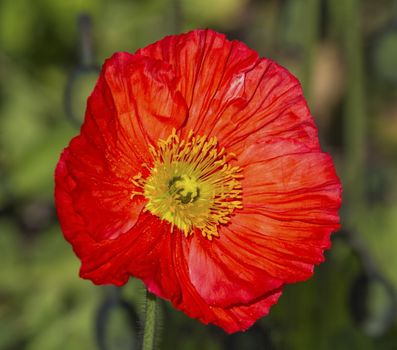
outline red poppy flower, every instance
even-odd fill
[[[210,30],[198,30],[186,34],[170,36],[133,54],[117,53],[106,61],[94,90],[89,99],[84,123],[78,136],[73,139],[62,154],[55,173],[56,185],[55,194],[57,210],[64,235],[82,262],[80,275],[98,284],[124,285],[130,276],[141,278],[151,292],[170,301],[176,308],[205,323],[214,323],[230,333],[248,328],[277,301],[285,284],[305,280],[312,275],[314,265],[324,261],[323,251],[330,247],[330,234],[339,227],[338,211],[341,200],[341,186],[330,157],[321,151],[315,126],[297,80],[285,69],[269,59],[261,58],[241,42],[228,40],[222,35]]]

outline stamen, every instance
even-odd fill
[[[196,228],[201,231],[202,235],[210,240],[214,237],[219,237],[217,226],[227,224],[234,210],[242,208],[242,189],[239,179],[242,178],[241,169],[228,163],[233,158],[235,154],[227,154],[224,148],[218,149],[218,144],[215,136],[208,140],[206,136],[195,136],[191,130],[185,140],[180,140],[174,129],[169,137],[165,140],[159,140],[156,148],[150,145],[149,150],[153,158],[153,164],[151,168],[145,165],[150,171],[150,175],[145,180],[140,172],[130,180],[139,190],[132,191],[131,198],[137,195],[144,195],[148,201],[145,208],[155,215],[171,223],[171,232],[176,226],[187,236],[192,234]]]

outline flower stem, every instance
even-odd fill
[[[142,350],[154,350],[155,338],[156,323],[157,303],[157,297],[148,291],[147,290],[146,297],[146,314],[144,331],[143,338]]]

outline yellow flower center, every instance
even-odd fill
[[[215,137],[208,140],[206,136],[194,136],[191,131],[185,140],[180,140],[174,129],[172,133],[166,140],[159,140],[156,148],[151,146],[150,151],[153,158],[153,165],[150,169],[150,174],[145,180],[140,173],[132,178],[132,182],[143,191],[133,191],[132,196],[139,195],[144,195],[147,200],[146,209],[158,217],[171,223],[172,231],[175,225],[187,236],[193,232],[195,228],[199,229],[203,236],[211,240],[213,236],[218,236],[218,225],[228,223],[231,215],[236,208],[242,208],[241,185],[239,180],[242,176],[241,169],[228,163],[233,156],[232,154],[226,154],[224,147],[218,151],[218,144]]]

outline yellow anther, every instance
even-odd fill
[[[234,156],[228,155],[224,148],[218,149],[218,144],[215,136],[209,139],[205,136],[195,136],[191,130],[186,139],[181,140],[174,129],[170,136],[165,140],[159,140],[156,147],[150,146],[149,150],[153,158],[153,165],[150,169],[150,175],[144,180],[141,174],[134,176],[131,180],[134,185],[142,189],[142,193],[138,191],[133,191],[131,196],[144,195],[147,200],[146,209],[156,216],[171,223],[171,232],[176,226],[187,236],[197,229],[201,231],[202,235],[210,240],[214,237],[219,237],[218,226],[228,223],[234,210],[242,208],[242,189],[239,180],[242,176],[241,169],[228,163]]]

